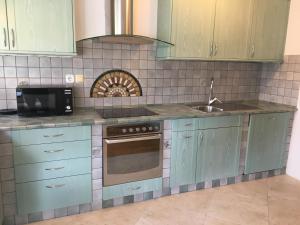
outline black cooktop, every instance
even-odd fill
[[[100,114],[102,118],[107,119],[114,118],[118,118],[135,117],[148,116],[159,115],[147,109],[142,107],[137,107],[139,108],[110,108],[100,109],[96,111]]]

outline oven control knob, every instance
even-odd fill
[[[66,109],[69,110],[71,109],[71,106],[66,106]]]
[[[125,133],[123,134],[127,133],[127,130],[126,129],[122,129],[122,133]]]
[[[149,129],[148,127],[149,131],[153,131],[153,127],[149,127]]]
[[[148,129],[146,127],[142,127],[142,131],[144,132]]]
[[[140,128],[136,128],[136,132],[140,132]]]
[[[129,128],[129,132],[131,133],[135,130],[133,128]]]

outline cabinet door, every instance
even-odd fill
[[[206,58],[210,57],[210,51],[212,39],[213,31],[213,25],[215,4],[215,0],[208,1],[206,0],[189,0],[185,1],[179,0],[173,0],[172,28],[171,42],[176,45],[172,48],[171,53],[172,57],[183,58]]]
[[[8,8],[8,21],[10,32],[10,39],[12,50],[29,53],[33,52],[48,53],[70,53],[74,52],[74,43],[73,20],[73,0],[7,0]]]
[[[250,55],[253,59],[262,60],[282,60],[285,43],[287,27],[289,11],[290,0],[254,0],[254,7],[252,29],[251,36],[252,52]]]
[[[214,34],[214,45],[213,58],[218,59],[246,59],[248,55],[248,44],[250,35],[252,4],[252,0],[217,0],[216,9],[215,23]]]
[[[181,132],[172,132],[172,143],[171,164],[171,168],[170,183],[171,187],[182,185],[195,183],[196,156],[197,146],[197,136],[195,135],[195,131],[185,131]]]
[[[228,177],[237,176],[239,172],[239,166],[241,135],[241,131],[240,127],[231,127],[227,128],[210,129],[199,131],[198,151],[197,158],[196,183],[204,181]]]
[[[0,224],[3,224],[3,207],[2,198],[2,194],[0,196]],[[1,185],[0,188],[0,193],[3,193],[1,191]]]
[[[9,48],[8,32],[7,27],[7,23],[6,6],[6,1],[4,0],[0,0],[0,50],[8,50]]]
[[[290,115],[289,113],[275,113],[273,114],[266,114],[252,115],[250,121],[250,126],[248,136],[248,140],[246,158],[245,174],[251,173],[276,169],[283,167],[283,154],[285,150],[287,133]]]

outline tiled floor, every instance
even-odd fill
[[[35,225],[195,225],[294,225],[300,225],[300,182],[293,179],[287,176],[280,176],[267,179],[260,180],[212,189],[187,193],[129,205],[97,211],[85,214],[36,223]]]

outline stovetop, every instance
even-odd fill
[[[107,119],[114,118],[118,118],[135,117],[148,116],[159,115],[143,107],[137,107],[135,108],[110,108],[100,109],[96,111],[101,115],[102,118]]]

